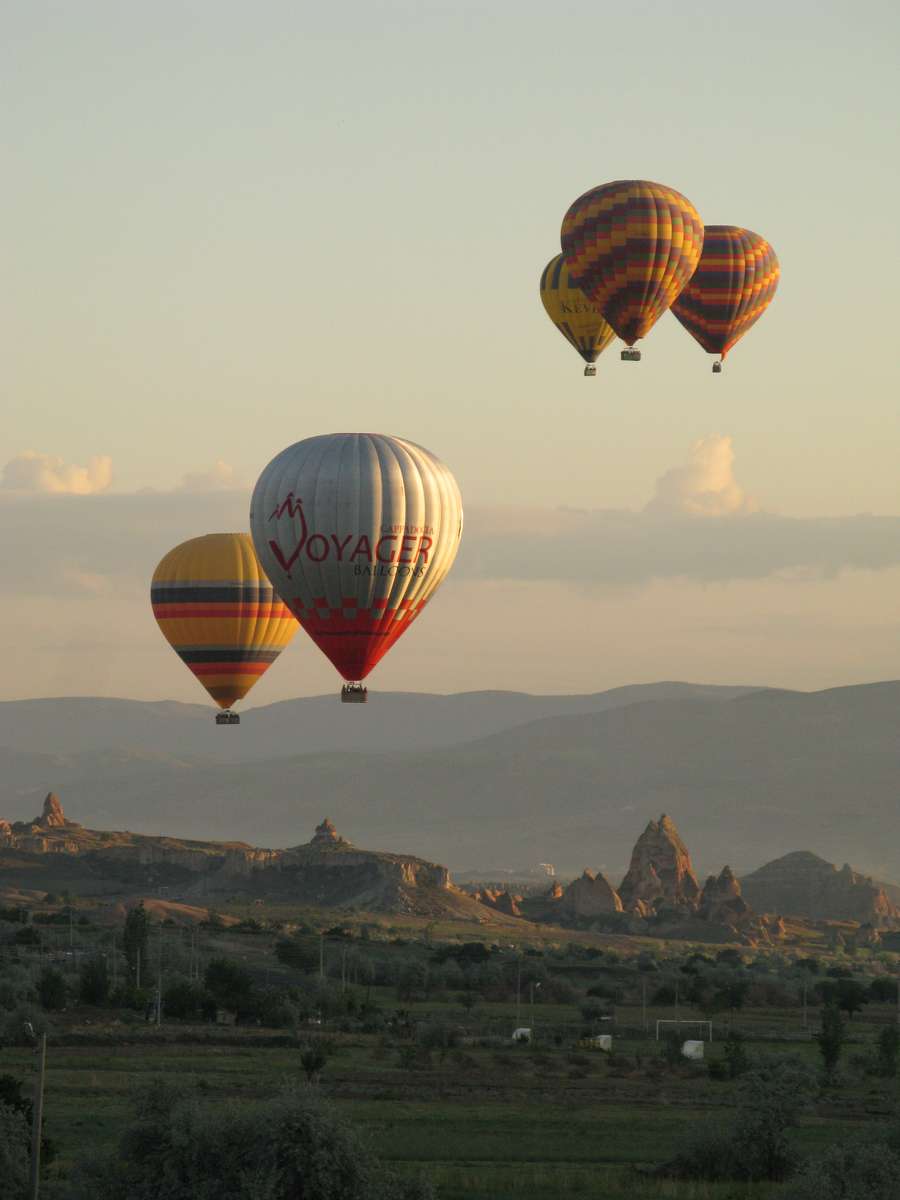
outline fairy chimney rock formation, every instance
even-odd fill
[[[566,912],[575,917],[589,917],[623,911],[623,905],[619,895],[601,872],[596,874],[585,868],[582,876],[570,883],[561,897],[561,905]]]
[[[740,884],[727,864],[718,876],[710,875],[706,881],[699,901],[697,913],[703,919],[726,924],[733,924],[737,921],[752,915],[752,910],[742,896]]]
[[[689,853],[674,824],[664,813],[658,822],[651,820],[635,845],[629,869],[619,889],[619,895],[625,910],[631,912],[645,912],[664,905],[690,910],[696,908],[701,890],[692,866]]]
[[[312,840],[312,844],[335,844],[344,841],[338,834],[334,825],[327,817],[316,828]]]
[[[49,792],[44,801],[42,813],[35,823],[44,828],[60,828],[68,824],[62,806],[58,797],[55,793]]]

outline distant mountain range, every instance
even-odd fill
[[[672,813],[703,870],[729,862],[739,874],[800,847],[882,878],[900,879],[900,683],[893,682],[809,693],[665,683],[584,696],[541,697],[499,692],[450,696],[378,693],[366,707],[340,706],[332,696],[287,702],[249,711],[238,729],[216,729],[207,707],[93,699],[24,701],[0,704],[0,817],[29,818],[47,790],[59,791],[71,816],[87,826],[189,837],[237,838],[272,847],[292,845],[327,812],[355,843],[422,855],[460,870],[486,870],[553,862],[561,873],[579,873],[586,865],[615,879],[623,876],[631,847],[648,811]]]

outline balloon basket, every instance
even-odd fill
[[[627,347],[621,351],[621,361],[637,362],[641,360],[641,351],[631,347]]]
[[[592,364],[588,364],[584,369],[584,377],[592,377],[597,375],[596,366]]]
[[[217,726],[236,725],[240,725],[240,715],[228,710],[216,714],[215,721]]]
[[[712,366],[712,371],[714,374],[718,374],[722,372],[722,365],[723,365],[721,361],[715,361]]]
[[[360,683],[347,683],[342,687],[341,694],[341,702],[363,704],[368,702],[368,695],[367,688]]]

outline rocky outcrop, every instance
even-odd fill
[[[42,814],[35,823],[40,826],[47,829],[64,827],[67,823],[62,806],[58,797],[55,793],[51,792],[45,797]]]
[[[900,923],[900,910],[888,897],[883,888],[870,878],[855,871],[846,863],[841,869],[808,851],[798,851],[786,855],[765,865],[741,880],[744,898],[758,911],[778,912],[811,920],[857,921],[861,924],[870,924],[877,929],[894,927]]]
[[[645,915],[663,906],[690,912],[696,907],[701,890],[692,866],[689,853],[674,824],[664,813],[658,822],[651,820],[635,845],[628,871],[618,891],[623,907],[627,911]]]
[[[497,890],[489,888],[485,888],[476,892],[474,898],[480,903],[508,916],[521,917],[522,913],[520,906],[522,896],[513,895],[507,890]]]
[[[559,907],[564,914],[573,917],[584,918],[623,912],[623,904],[618,894],[602,873],[595,874],[586,868],[581,876],[570,883],[559,900]]]
[[[313,837],[310,844],[315,845],[324,845],[343,842],[345,840],[339,836],[333,823],[327,817],[315,829]]]
[[[740,883],[734,875],[730,867],[726,865],[718,876],[710,875],[707,879],[698,902],[697,916],[705,920],[736,926],[753,917],[753,910],[742,896]]]

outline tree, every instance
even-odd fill
[[[699,1180],[765,1180],[780,1181],[790,1176],[797,1164],[796,1155],[788,1140],[788,1131],[796,1124],[801,1110],[809,1101],[814,1089],[814,1081],[808,1070],[792,1059],[774,1059],[746,1072],[736,1084],[737,1113],[732,1128],[704,1128],[684,1151],[659,1169],[660,1174],[671,1177]]]
[[[249,972],[233,961],[226,958],[217,958],[210,961],[204,974],[204,984],[206,989],[219,1005],[237,1013],[245,1012],[252,1002],[253,994],[253,980]]]
[[[828,1083],[833,1081],[846,1037],[845,1026],[839,1010],[836,1005],[830,1004],[823,1007],[820,1030],[816,1037],[822,1058],[825,1078]]]
[[[129,970],[134,978],[138,981],[146,960],[147,946],[149,934],[149,919],[142,900],[138,905],[131,909],[126,916],[123,937],[123,950]]]
[[[836,981],[836,1002],[838,1007],[847,1013],[848,1018],[852,1020],[853,1013],[861,1010],[864,1005],[868,1003],[868,989],[861,983],[852,979],[841,978]]]
[[[66,998],[66,987],[64,977],[60,972],[49,966],[45,966],[42,970],[37,983],[37,993],[40,1004],[47,1011],[57,1011],[65,1008]]]
[[[268,1102],[224,1106],[199,1103],[196,1098],[165,1083],[156,1083],[138,1096],[136,1119],[124,1134],[117,1150],[98,1161],[95,1149],[79,1165],[66,1200],[157,1200],[164,1193],[167,1200],[270,1200],[335,1200],[433,1200],[429,1185],[398,1180],[385,1171],[356,1135],[321,1098],[315,1088],[289,1088]]]
[[[900,1062],[900,1030],[895,1024],[882,1028],[879,1035],[877,1045],[877,1059],[879,1075],[889,1078],[896,1078],[898,1070],[898,1062]]]
[[[868,989],[868,996],[870,1001],[876,1003],[892,1003],[896,1004],[897,1000],[898,985],[896,980],[882,976],[873,980]]]
[[[80,972],[79,991],[80,1002],[87,1005],[100,1006],[104,1005],[108,1000],[110,988],[110,981],[105,957],[97,953],[83,962]]]
[[[724,1044],[724,1056],[727,1067],[727,1071],[729,1079],[735,1079],[747,1072],[750,1067],[750,1061],[745,1046],[743,1036],[736,1031],[730,1031]]]
[[[320,963],[320,948],[318,938],[311,938],[307,936],[297,935],[290,938],[283,938],[276,943],[275,952],[276,957],[282,964],[305,973],[313,973],[318,971]]]

